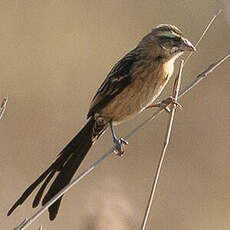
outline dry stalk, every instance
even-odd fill
[[[172,97],[174,98],[175,102],[171,104],[170,116],[169,119],[166,134],[163,147],[156,171],[153,182],[149,199],[145,213],[142,224],[141,229],[142,230],[144,230],[145,229],[148,218],[152,204],[153,200],[156,190],[157,185],[159,178],[162,166],[165,156],[166,152],[169,142],[171,134],[172,126],[175,114],[176,108],[177,105],[176,105],[179,93],[180,86],[181,82],[181,76],[184,63],[184,62],[185,61],[181,60],[179,71],[174,83],[173,93]]]
[[[0,121],[5,111],[7,102],[8,101],[8,97],[4,97],[4,98],[1,104],[0,109]]]
[[[199,44],[205,35],[208,31],[211,26],[219,14],[221,14],[223,10],[221,8],[212,18],[206,27],[199,39],[195,45],[195,47],[198,47]],[[185,60],[185,63],[184,64],[188,63],[187,62],[193,54],[191,51]]]

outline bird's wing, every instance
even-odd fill
[[[136,49],[135,49],[131,51],[120,60],[111,70],[106,78],[97,91],[91,103],[89,112],[88,113],[87,117],[88,117],[92,116],[95,112],[99,111],[105,106],[117,95],[128,85],[131,83],[132,79],[131,74],[133,65],[135,64],[138,59]]]

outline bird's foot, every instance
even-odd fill
[[[163,108],[166,112],[170,113],[172,111],[167,107],[171,104],[177,105],[176,106],[176,107],[181,109],[181,111],[183,107],[182,106],[182,105],[171,96],[162,101],[156,104],[149,105],[146,109],[157,107],[159,108]]]
[[[178,107],[181,111],[183,107],[174,97],[171,96],[161,102],[160,104],[162,104],[162,106],[166,111],[170,113],[172,111],[167,107],[171,104],[172,104],[176,106],[177,109]]]
[[[126,139],[120,138],[118,139],[114,139],[114,153],[119,156],[122,157],[124,154],[125,150],[124,145],[128,145],[128,141],[124,140]]]

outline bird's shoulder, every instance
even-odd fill
[[[134,65],[139,59],[137,50],[135,48],[128,53],[121,59],[116,63],[109,73],[106,78],[98,89],[96,93],[91,102],[90,109],[87,117],[89,117],[93,114],[98,111],[105,106],[111,100],[118,94],[128,85],[131,83],[132,79],[132,74],[131,76],[132,68]]]

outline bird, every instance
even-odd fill
[[[32,203],[32,207],[37,207],[42,199],[42,206],[50,200],[64,187],[69,183],[92,146],[105,131],[105,130],[110,127],[115,153],[122,156],[124,152],[124,146],[129,143],[125,139],[117,137],[114,130],[114,126],[131,119],[131,118],[140,113],[150,106],[160,94],[166,85],[173,73],[175,60],[186,51],[191,52],[195,52],[196,48],[189,40],[184,37],[182,33],[176,26],[168,24],[161,24],[153,29],[139,41],[136,47],[129,52],[115,64],[97,91],[91,102],[85,125],[59,154],[57,158],[25,191],[17,201],[13,205],[7,213],[8,216],[29,197],[32,192],[43,182]],[[54,220],[57,215],[63,196],[48,208],[50,220]],[[47,192],[43,198],[43,194],[46,188],[53,177],[55,177]]]

